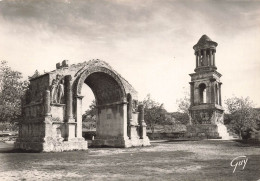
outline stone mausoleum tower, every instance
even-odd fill
[[[220,132],[220,127],[223,127],[223,120],[224,110],[222,106],[221,93],[221,86],[222,84],[220,80],[221,74],[217,71],[215,55],[216,53],[216,48],[218,44],[210,39],[207,35],[203,35],[199,40],[197,44],[192,47],[195,51],[196,63],[195,73],[190,74],[191,78],[190,87],[190,126],[188,126],[188,135],[191,137],[219,138],[222,136]]]

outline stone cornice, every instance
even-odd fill
[[[219,71],[213,70],[209,70],[211,71],[197,72],[189,74],[191,77],[196,76],[194,75],[204,74],[211,73],[216,74],[219,78],[223,75],[218,72]]]

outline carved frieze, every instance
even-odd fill
[[[195,124],[209,124],[211,123],[211,119],[213,115],[213,111],[211,110],[195,110],[197,111],[192,111],[192,118]]]

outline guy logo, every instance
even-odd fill
[[[235,172],[236,168],[241,166],[243,171],[245,167],[248,160],[249,159],[245,156],[239,156],[235,158],[231,161],[230,166],[233,167],[234,167],[233,174]]]

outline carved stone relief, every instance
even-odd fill
[[[213,114],[213,111],[207,110],[203,110],[205,111],[194,111],[192,116],[194,121],[196,121],[195,124],[209,124],[211,123],[211,119]]]
[[[56,103],[61,104],[65,101],[63,100],[64,98],[64,78],[60,75],[58,74],[56,77],[56,79],[53,79],[52,83],[50,87],[51,97],[51,103]]]

